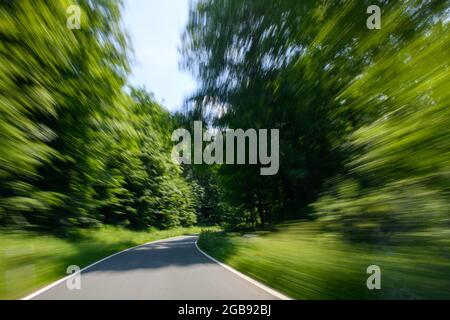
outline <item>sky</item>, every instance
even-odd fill
[[[147,90],[153,92],[157,100],[163,104],[168,110],[173,111],[180,109],[184,99],[192,93],[196,87],[195,81],[187,71],[180,70],[179,66],[180,56],[178,52],[181,42],[181,35],[188,18],[189,0],[125,0],[125,6],[124,23],[131,37],[134,53],[134,58],[132,62],[132,74],[130,78],[130,83],[135,86],[145,86]]]

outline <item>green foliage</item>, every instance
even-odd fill
[[[196,222],[195,209],[196,204],[192,185],[183,178],[181,168],[171,161],[171,116],[153,100],[151,96],[142,90],[132,89],[131,96],[133,100],[128,102],[131,107],[126,110],[127,119],[117,138],[117,147],[114,152],[110,152],[107,163],[108,171],[112,173],[111,184],[104,184],[101,193],[109,195],[100,209],[107,221],[115,223],[127,224],[135,228],[144,228],[148,226],[155,226],[164,228],[191,225]]]
[[[330,227],[343,228],[359,238],[371,236],[394,241],[429,241],[441,238],[448,227],[449,207],[450,130],[448,125],[449,113],[450,72],[447,48],[450,42],[450,24],[432,20],[425,30],[417,30],[404,44],[397,40],[373,58],[373,62],[365,67],[361,74],[341,92],[339,98],[346,101],[347,112],[367,116],[360,127],[349,135],[346,148],[352,150],[350,158],[346,161],[345,176],[337,178],[320,200],[314,206],[319,215],[330,222]],[[395,11],[383,19],[397,23],[386,23],[381,32],[387,35],[393,32],[402,16],[401,12]],[[370,38],[360,43],[364,48],[375,44]]]
[[[0,134],[0,225],[44,229],[61,232],[74,226],[88,227],[104,223],[119,224],[141,229],[151,226],[162,228],[192,225],[196,222],[196,201],[192,184],[183,177],[181,168],[170,161],[172,116],[158,104],[143,90],[125,90],[128,71],[129,43],[121,21],[122,1],[83,1],[78,2],[82,16],[80,30],[71,30],[66,27],[66,8],[73,3],[69,1],[46,2],[7,1],[0,4]]]
[[[70,68],[70,56],[77,50],[75,37],[66,31],[64,13],[64,1],[46,5],[42,2],[34,3],[22,1],[23,2],[1,2],[0,7],[0,106],[1,110],[0,119],[0,190],[1,194],[0,207],[0,221],[20,219],[16,212],[47,209],[49,205],[57,203],[60,198],[58,194],[43,192],[33,186],[31,182],[39,178],[38,167],[49,162],[58,155],[56,150],[50,146],[50,142],[55,139],[55,133],[41,119],[56,118],[57,101],[60,97],[52,92],[56,83],[62,80],[63,71]],[[29,12],[37,12],[31,17]]]
[[[322,221],[306,222],[291,221],[276,226],[276,232],[228,233],[206,231],[201,234],[198,244],[200,248],[217,259],[295,299],[449,299],[450,278],[447,271],[450,266],[449,260],[446,256],[448,246],[437,246],[418,242],[414,247],[404,246],[387,246],[376,243],[348,243],[340,233],[323,232]],[[369,265],[378,265],[381,269],[381,290],[367,290],[366,281],[369,276],[366,271]]]
[[[184,177],[192,184],[195,197],[196,209],[199,222],[203,224],[210,224],[215,225],[223,223],[227,220],[226,216],[231,209],[225,198],[225,186],[220,182],[219,165],[211,165],[201,164],[199,165],[187,165],[183,166]],[[201,121],[206,123],[208,121],[203,113],[201,109],[193,110],[188,108],[183,112],[177,112],[174,116],[174,122],[177,128],[183,128],[188,129],[192,137],[194,134],[194,129],[193,127],[194,121]]]
[[[234,224],[249,224],[279,221],[291,216],[302,217],[311,216],[311,206],[316,211],[312,216],[328,220],[331,225],[344,232],[369,236],[379,234],[386,238],[387,233],[448,227],[449,109],[448,49],[449,45],[448,1],[380,1],[382,25],[381,30],[370,30],[366,28],[367,6],[375,4],[371,1],[219,0],[202,0],[193,5],[183,41],[184,66],[197,77],[201,84],[194,106],[212,114],[213,126],[236,128],[278,128],[280,132],[280,170],[278,176],[260,177],[256,166],[224,166],[220,168],[221,182],[237,215],[232,219]]]

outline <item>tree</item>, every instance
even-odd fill
[[[170,161],[170,139],[172,116],[158,104],[144,90],[126,89],[130,49],[128,39],[121,22],[122,1],[93,1],[83,0],[78,2],[81,15],[80,29],[69,29],[66,25],[66,9],[72,4],[68,1],[48,2],[5,1],[0,4],[0,36],[2,40],[0,47],[0,109],[0,136],[0,225],[35,227],[59,232],[74,227],[87,227],[103,223],[124,224],[134,228],[158,227],[163,228],[193,224],[196,220],[195,209],[196,205],[191,183],[184,179],[181,168]]]
[[[386,116],[391,108],[382,99],[387,91],[381,84],[390,83],[395,87],[400,85],[394,73],[388,72],[390,79],[384,76],[388,69],[381,69],[369,79],[366,72],[381,65],[380,60],[395,56],[402,51],[404,60],[412,58],[414,51],[404,52],[406,48],[415,48],[415,38],[424,37],[422,46],[431,45],[433,37],[429,35],[435,25],[445,17],[449,1],[382,1],[382,30],[370,30],[366,28],[367,11],[370,1],[271,1],[203,0],[193,5],[183,41],[184,66],[196,76],[201,85],[195,100],[206,109],[212,106],[219,110],[212,125],[222,128],[276,128],[280,130],[280,170],[278,176],[262,178],[251,166],[222,169],[234,204],[241,209],[239,215],[246,216],[259,212],[259,222],[281,220],[291,216],[304,217],[311,215],[310,204],[314,203],[326,187],[325,183],[333,177],[348,174],[350,161],[356,157],[364,158],[367,149],[348,147],[362,128]],[[420,80],[421,71],[414,74],[405,72],[403,80],[424,82]],[[400,61],[384,64],[390,67]],[[445,60],[440,56],[438,64]],[[440,30],[447,32],[446,26]],[[444,51],[445,44],[439,48]],[[415,100],[408,96],[409,102]]]

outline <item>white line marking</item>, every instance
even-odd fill
[[[199,248],[198,243],[197,245],[198,240],[198,238],[195,242],[195,244],[196,248],[204,255],[218,264],[227,270],[232,272],[256,286],[262,289],[276,297],[282,300],[291,300],[293,299],[273,289],[266,285],[259,282],[252,278],[223,263],[212,257]]]
[[[102,262],[115,256],[145,245],[161,242],[181,237],[186,237],[184,236],[178,236],[170,238],[153,241],[132,247],[113,254],[95,262],[85,267],[79,271],[69,275],[43,288],[21,299],[22,300],[29,300],[48,290],[65,281],[96,265]]]
[[[156,243],[170,240],[182,237],[193,237],[186,234],[186,236],[179,236],[153,241],[132,247],[113,254],[95,262],[85,267],[79,271],[63,278],[33,293],[21,299],[22,300],[28,300],[32,299],[37,296],[54,287],[61,283],[102,262],[113,257],[126,252],[137,248],[143,246]],[[204,255],[218,264],[229,271],[233,272],[237,275],[280,299],[285,300],[290,300],[292,299],[263,284],[249,277],[229,266],[217,260],[209,255],[199,248],[197,243],[198,239],[194,243],[196,248]]]

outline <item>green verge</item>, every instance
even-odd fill
[[[82,268],[102,258],[125,249],[151,241],[189,234],[196,234],[202,231],[202,227],[178,228],[161,231],[151,230],[147,232],[138,232],[116,227],[103,227],[99,229],[89,229],[77,230],[76,237],[71,240],[58,238],[53,236],[14,231],[10,232],[2,231],[0,235],[0,299],[14,299],[21,298],[67,275],[66,270],[69,265],[76,265]]]
[[[380,244],[356,243],[346,241],[336,234],[323,232],[318,222],[291,222],[278,225],[274,231],[244,233],[208,231],[202,232],[198,243],[201,249],[217,259],[295,299],[450,299],[450,275],[450,261],[447,247],[438,245],[430,246],[416,243],[413,247],[403,245],[389,246]],[[369,276],[366,272],[368,265],[378,265],[381,269],[381,290],[368,290],[366,283]]]

